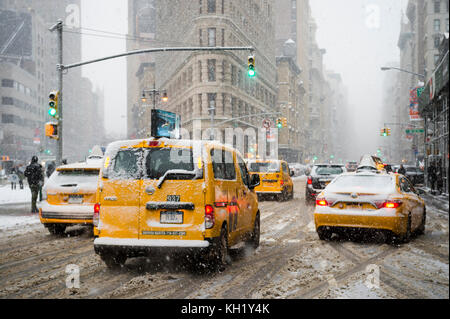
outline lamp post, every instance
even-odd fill
[[[161,96],[161,101],[163,102],[167,102],[168,100],[167,91],[165,90],[157,90],[155,86],[155,83],[153,83],[153,89],[147,90],[144,89],[142,93],[142,96],[141,101],[146,104],[147,98],[146,94],[148,94],[148,97],[152,99],[153,101],[153,109],[157,108],[156,107],[156,100],[157,96]]]
[[[395,67],[381,67],[382,72],[383,71],[394,70],[402,71],[400,72],[405,72],[410,74],[415,75],[423,79],[425,79],[425,75],[413,72],[403,69]]]

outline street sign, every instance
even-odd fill
[[[263,128],[269,129],[272,125],[272,121],[268,119],[264,119],[262,123]]]
[[[424,133],[424,129],[407,129],[406,132],[406,134],[411,134],[420,133]]]

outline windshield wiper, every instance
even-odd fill
[[[172,170],[168,170],[164,175],[159,178],[157,185],[158,189],[162,187],[162,185],[169,175],[191,175],[194,177],[191,179],[198,177],[198,173],[194,171],[191,171],[174,169]]]

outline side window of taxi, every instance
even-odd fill
[[[405,178],[401,177],[400,180],[400,188],[402,192],[407,193],[411,193],[414,191],[412,191],[409,183]]]
[[[237,161],[239,166],[242,179],[244,184],[248,187],[250,184],[250,177],[247,168],[246,164],[240,156],[237,156]]]
[[[289,175],[289,171],[286,163],[282,163],[282,166],[283,174],[288,175]]]
[[[218,180],[236,180],[236,172],[232,153],[221,149],[211,149],[211,156],[214,175],[214,178]]]
[[[140,150],[130,149],[123,149],[118,152],[114,159],[110,176],[110,178],[115,179],[135,179],[139,178],[139,159],[142,153]]]

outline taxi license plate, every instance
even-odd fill
[[[175,211],[165,211],[160,213],[160,223],[163,224],[183,224],[183,212]]]
[[[83,200],[83,196],[81,195],[69,195],[68,203],[71,204],[82,204]]]

